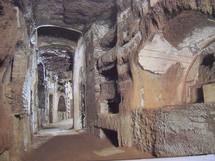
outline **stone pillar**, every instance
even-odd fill
[[[85,43],[82,37],[81,37],[78,42],[78,43],[75,54],[74,58],[74,62],[73,81],[74,82],[73,85],[74,105],[74,129],[76,129],[77,130],[82,129],[81,112],[81,94],[80,87],[82,80],[84,79],[80,76],[83,75],[84,69],[85,51]]]
[[[58,120],[58,106],[59,98],[57,90],[57,86],[55,90],[54,89],[55,92],[53,94],[53,110],[52,108],[53,112],[53,123],[58,122],[59,118]]]

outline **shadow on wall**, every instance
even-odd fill
[[[38,28],[38,36],[46,36],[60,38],[64,38],[70,40],[78,42],[76,41],[78,41],[80,37],[80,33],[76,31],[72,32],[71,30],[64,28],[52,26],[46,26]]]
[[[102,133],[103,132],[105,137],[115,146],[118,147],[119,145],[118,140],[118,136],[117,131],[106,129],[102,129]]]

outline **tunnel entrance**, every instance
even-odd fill
[[[80,87],[82,83],[84,85],[82,78],[84,77],[84,66],[83,68],[84,60],[84,42],[81,37],[81,33],[77,30],[69,29],[61,27],[48,25],[37,27],[31,39],[31,44],[34,50],[35,54],[35,59],[37,62],[37,76],[38,80],[37,84],[39,109],[37,114],[38,116],[38,122],[40,122],[40,128],[44,128],[49,129],[49,126],[62,125],[70,125],[65,128],[81,128],[85,126],[85,122],[84,121],[86,116],[84,106],[85,92]]]
[[[116,147],[120,146],[119,145],[118,140],[118,136],[117,131],[106,129],[102,129],[102,131],[107,139]]]
[[[63,45],[54,45],[52,44],[44,47],[40,47],[38,51],[39,59],[38,71],[40,86],[38,93],[40,92],[39,101],[45,110],[46,116],[43,117],[49,117],[48,122],[46,118],[41,118],[45,121],[42,123],[46,126],[51,123],[55,123],[61,121],[71,119],[71,112],[72,104],[70,100],[74,99],[73,98],[72,88],[73,80],[73,68],[70,67],[73,66],[74,53],[72,49]],[[73,123],[71,120],[71,127]]]
[[[56,26],[51,26],[51,25],[49,26],[45,26],[39,27],[37,32],[39,37],[43,36],[52,37],[58,38],[62,38],[73,41],[77,42],[79,40],[80,36],[81,33],[79,31],[71,30],[64,28]]]
[[[214,55],[213,54],[209,54],[207,55],[203,58],[202,63],[201,65],[209,67],[210,70],[213,66],[215,59]]]
[[[119,96],[115,96],[117,97],[111,100],[108,100],[108,112],[112,114],[116,114],[119,113],[119,108],[120,100],[120,96],[118,95]]]

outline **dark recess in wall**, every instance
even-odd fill
[[[74,31],[63,28],[56,27],[52,26],[54,27],[42,27],[38,29],[38,36],[47,36],[51,37],[64,38],[70,40],[75,41],[77,42],[81,35],[79,32]]]
[[[118,140],[118,136],[117,131],[106,129],[102,129],[102,130],[104,133],[106,137],[114,146],[118,147],[119,145]]]
[[[213,66],[213,62],[214,64],[215,59],[213,54],[208,54],[210,55],[207,55],[204,57],[201,65],[207,66],[211,69]]]
[[[202,87],[198,88],[197,89],[197,103],[203,103],[204,102],[204,98],[203,89]]]
[[[111,69],[103,71],[102,72],[101,74],[108,80],[118,80],[118,75],[117,68],[114,64],[114,68],[113,66]]]
[[[121,99],[120,100],[120,95],[119,94],[116,96],[117,97],[112,100],[108,100],[109,113],[115,114],[119,113],[119,106]]]

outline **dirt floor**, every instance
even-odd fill
[[[118,150],[123,151],[122,153],[118,154],[114,154],[107,156],[100,156],[96,154],[96,150],[98,152],[102,150],[114,148],[113,146],[108,140],[104,139],[99,139],[93,136],[88,135],[83,133],[78,135],[60,136],[53,137],[53,138],[49,140],[38,148],[34,150],[23,158],[23,161],[90,161],[103,160],[132,159],[149,158],[152,156],[144,154],[140,152],[134,148],[117,148]]]

